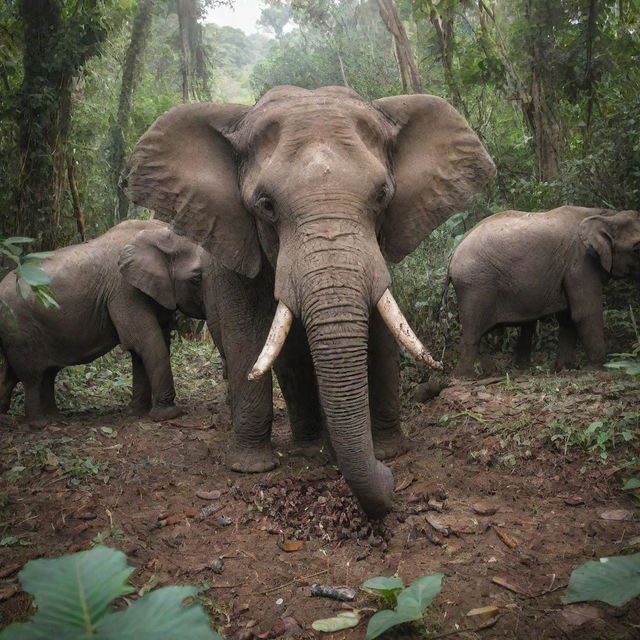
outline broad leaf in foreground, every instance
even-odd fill
[[[598,561],[589,561],[573,571],[569,583],[566,594],[561,600],[566,603],[598,600],[614,606],[622,606],[640,594],[640,553],[625,556],[602,558]]]
[[[23,624],[13,625],[0,634],[1,640],[40,638],[58,638],[68,640],[87,637],[95,630],[98,621],[106,614],[115,598],[130,593],[134,589],[125,582],[134,569],[127,566],[126,556],[122,553],[103,546],[97,546],[90,550],[58,558],[33,560],[28,563],[20,574],[23,590],[33,595],[37,611],[31,620]],[[48,635],[39,635],[40,628]]]

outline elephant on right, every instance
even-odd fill
[[[454,374],[461,377],[473,377],[481,337],[496,326],[522,326],[516,351],[520,365],[528,363],[536,320],[554,314],[559,322],[559,346],[555,369],[571,368],[574,364],[577,337],[582,342],[591,365],[600,366],[606,359],[602,299],[603,285],[611,278],[640,279],[640,213],[636,211],[618,211],[570,206],[564,206],[544,212],[505,211],[489,216],[468,232],[453,254],[449,265],[449,277],[456,291],[462,328],[460,358]]]

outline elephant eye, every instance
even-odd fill
[[[267,196],[262,195],[258,198],[255,205],[257,213],[262,217],[268,221],[273,222],[276,220],[276,216],[275,209],[274,205],[271,199]]]
[[[392,191],[390,185],[385,183],[382,187],[380,187],[377,193],[376,198],[376,202],[379,204],[385,204],[390,198]]]

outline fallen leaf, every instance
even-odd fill
[[[492,582],[508,590],[521,595],[528,595],[528,593],[512,583],[506,578],[501,577],[497,576],[492,578]]]
[[[584,504],[584,499],[579,496],[569,496],[571,497],[566,497],[564,500],[565,504],[569,505],[570,506],[577,506],[583,504]]]
[[[406,489],[413,483],[415,479],[413,475],[409,475],[401,481],[395,489],[395,492],[399,492],[402,491]]]
[[[195,492],[196,496],[204,500],[216,500],[220,498],[223,493],[219,490],[207,491],[201,490]]]
[[[479,501],[473,504],[472,508],[475,513],[479,515],[486,516],[494,515],[498,511],[498,507],[492,503]]]
[[[449,526],[441,524],[434,518],[428,515],[425,518],[426,522],[433,528],[440,533],[448,537],[452,532],[451,528]]]
[[[603,512],[600,516],[601,519],[615,521],[629,521],[633,519],[633,514],[631,511],[624,509],[616,509]]]
[[[488,618],[495,616],[499,613],[499,608],[495,606],[484,606],[486,607],[475,608],[470,611],[466,614],[467,617],[471,617]]]
[[[278,545],[280,549],[286,552],[293,552],[301,550],[304,546],[304,542],[299,540],[290,540],[282,542]]]
[[[587,605],[570,605],[565,607],[560,614],[561,622],[561,627],[567,632],[575,629],[587,623],[600,619],[600,611],[595,607]]]
[[[355,627],[360,623],[360,617],[357,611],[347,611],[338,613],[335,617],[318,620],[314,621],[311,626],[314,630],[329,633]]]
[[[514,549],[518,546],[516,542],[505,532],[501,531],[500,529],[493,525],[493,529],[500,540],[507,546],[512,549]]]

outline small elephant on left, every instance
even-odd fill
[[[170,331],[176,308],[191,317],[204,319],[202,282],[203,268],[208,255],[201,247],[172,232],[166,223],[154,220],[131,220],[120,223],[96,239],[57,250],[41,264],[51,281],[50,287],[60,308],[44,308],[31,292],[23,299],[16,289],[16,272],[11,272],[0,283],[0,341],[5,360],[0,370],[0,411],[8,412],[13,389],[19,380],[24,386],[26,420],[35,425],[58,415],[54,392],[54,379],[63,367],[91,362],[120,344],[131,353],[133,369],[133,394],[127,411],[133,414],[148,414],[154,420],[172,419],[184,412],[175,403],[175,391],[170,362]]]

